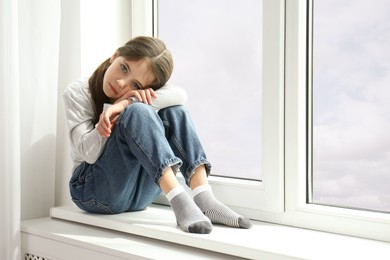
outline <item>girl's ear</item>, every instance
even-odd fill
[[[117,51],[111,56],[110,61],[110,63],[114,63],[113,62],[117,57],[119,57],[119,52]]]

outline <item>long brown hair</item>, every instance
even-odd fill
[[[169,80],[173,70],[173,61],[172,56],[163,41],[153,37],[139,36],[129,41],[123,46],[117,49],[119,55],[130,61],[138,61],[144,59],[148,62],[149,67],[154,77],[154,81],[148,86],[156,90],[160,88]],[[89,79],[89,87],[94,105],[94,109],[95,115],[94,120],[94,124],[96,124],[103,109],[104,104],[110,101],[103,91],[103,79],[106,71],[110,65],[110,59],[107,59],[97,68]]]

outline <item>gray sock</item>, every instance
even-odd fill
[[[248,218],[242,216],[238,214],[217,200],[215,198],[211,190],[211,187],[204,185],[204,187],[199,187],[199,190],[194,190],[195,194],[194,199],[195,202],[203,213],[210,219],[212,223],[218,224],[222,224],[233,227],[238,227],[247,229],[251,227],[252,225]]]
[[[210,221],[199,209],[192,199],[184,190],[179,192],[175,191],[172,191],[167,194],[167,197],[170,202],[170,204],[176,217],[177,224],[179,225],[181,229],[187,232],[192,233],[207,234],[212,231],[212,225]],[[173,197],[169,196],[171,192],[176,193]],[[179,189],[182,189],[181,185]]]

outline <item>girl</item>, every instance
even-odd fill
[[[183,105],[186,100],[186,94],[181,88],[165,85],[172,73],[173,63],[171,55],[162,41],[152,37],[138,37],[131,40],[121,47],[108,59],[102,63],[88,80],[80,80],[70,84],[63,96],[65,101],[66,114],[71,144],[71,153],[74,164],[74,170],[70,182],[70,190],[73,202],[80,208],[88,212],[108,214],[142,210],[152,203],[162,190],[168,199],[175,215],[177,223],[183,231],[194,233],[211,233],[213,222],[234,227],[248,228],[252,225],[248,219],[239,215],[215,199],[207,180],[211,166],[206,157],[188,114]],[[178,182],[175,175],[180,169],[193,193],[193,200]],[[105,104],[111,104],[107,109]]]

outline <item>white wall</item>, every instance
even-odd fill
[[[88,77],[91,75],[98,65],[113,54],[117,48],[127,42],[131,36],[131,5],[132,1],[126,0],[82,0],[80,3],[80,13],[81,51],[81,74]]]
[[[58,103],[57,111],[56,154],[56,162],[55,195],[55,205],[67,205],[71,203],[68,190],[67,185],[72,167],[72,163],[70,157],[70,146],[67,137],[64,107],[62,100],[62,94],[70,81],[80,76],[81,70],[81,61],[80,57],[81,53],[80,44],[80,0],[63,0],[61,4],[60,52],[59,60],[58,91],[57,95]]]
[[[21,218],[26,219],[47,216],[50,208],[54,203],[55,152],[56,138],[57,78],[58,51],[59,45],[58,38],[60,18],[60,1],[39,0],[33,2],[26,0],[20,0],[19,5],[19,48],[20,100],[20,137],[21,201]]]

